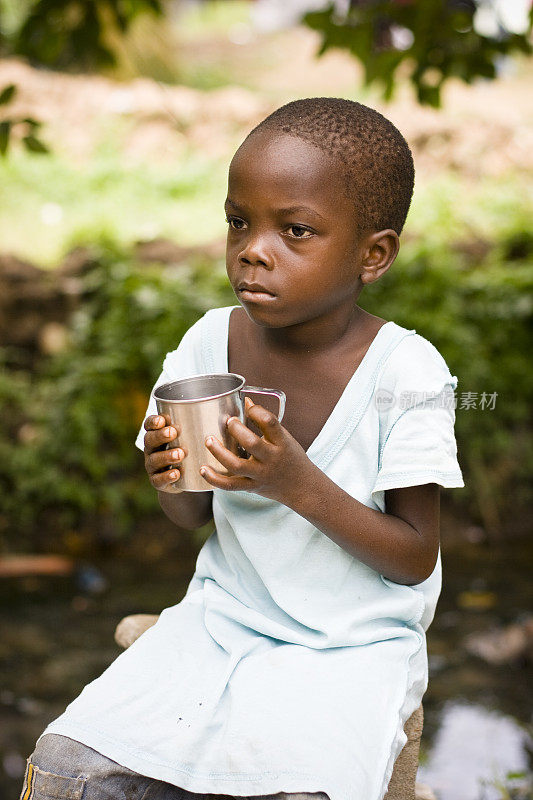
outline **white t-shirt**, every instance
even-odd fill
[[[431,577],[416,586],[397,585],[353,557],[301,516],[281,504],[250,493],[213,490],[214,531],[202,548],[185,599],[164,611],[158,622],[83,692],[46,731],[71,736],[136,772],[197,792],[247,796],[285,792],[326,792],[332,800],[381,800],[405,738],[403,724],[420,703],[427,684],[425,633],[434,613],[441,585],[440,555]],[[387,489],[434,483],[453,488],[463,485],[455,447],[453,391],[457,384],[437,350],[417,333],[388,322],[380,329],[320,433],[308,449],[308,457],[336,483],[367,506],[384,511],[384,493]],[[228,372],[227,346],[230,308],[211,310],[186,333],[178,349],[167,355],[158,384],[196,374]],[[152,397],[146,415],[157,412]],[[143,449],[142,430],[136,442]]]

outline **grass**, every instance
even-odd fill
[[[78,243],[108,238],[124,245],[140,239],[165,236],[185,245],[204,244],[219,238],[225,234],[226,226],[223,208],[225,194],[226,166],[220,159],[214,161],[197,152],[186,152],[176,165],[157,166],[146,163],[130,166],[122,164],[109,141],[86,166],[75,166],[59,153],[41,157],[16,150],[0,166],[0,238],[3,252],[12,252],[44,266],[56,265],[68,249]]]

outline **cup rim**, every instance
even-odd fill
[[[186,378],[180,379],[162,384],[154,389],[153,394],[154,399],[164,403],[181,404],[186,404],[197,403],[220,398],[231,394],[242,389],[247,381],[241,374],[228,372],[226,373],[212,373],[192,375]],[[158,392],[178,383],[185,384],[198,379],[215,378],[226,378],[231,376],[239,379],[239,383],[232,389],[225,391],[197,398],[187,399],[170,399],[158,396]]]

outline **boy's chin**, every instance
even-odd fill
[[[286,320],[279,314],[273,312],[273,309],[258,305],[245,303],[238,297],[239,303],[250,320],[256,325],[267,328],[281,328],[288,327],[294,323]]]

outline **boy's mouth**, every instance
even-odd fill
[[[263,299],[272,298],[275,296],[271,291],[259,283],[253,282],[250,283],[243,281],[237,286],[237,292],[245,299],[259,300]]]

